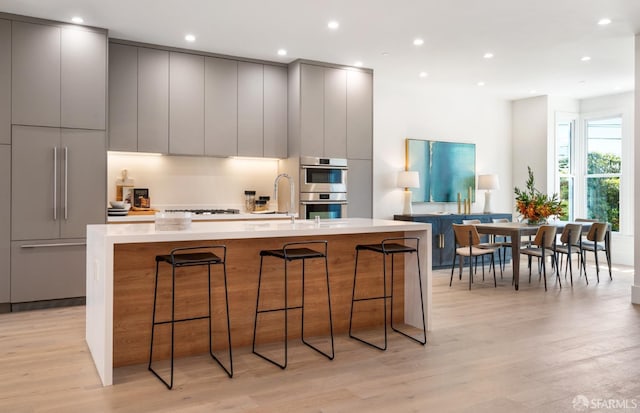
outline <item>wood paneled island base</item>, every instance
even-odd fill
[[[421,238],[419,252],[422,276],[425,317],[429,329],[431,297],[430,226],[426,224],[356,218],[339,220],[283,222],[279,221],[193,223],[190,229],[183,231],[156,231],[153,224],[91,225],[87,227],[87,304],[86,339],[104,386],[112,384],[114,367],[148,363],[150,344],[155,276],[155,256],[168,254],[173,248],[217,244],[227,245],[227,279],[232,345],[235,349],[252,344],[261,249],[280,249],[285,243],[309,240],[327,240],[330,289],[334,334],[348,333],[356,244],[381,243],[384,238],[408,236]],[[322,340],[329,335],[326,282],[322,260],[310,260],[305,265],[305,337]],[[394,322],[422,326],[415,253],[394,257],[395,281]],[[207,313],[207,269],[202,267],[185,267],[176,270],[175,318],[199,317]],[[175,325],[175,357],[208,352],[208,319]],[[283,260],[265,257],[260,307],[283,308],[284,271]],[[362,253],[359,262],[356,297],[382,295],[382,255]],[[212,266],[213,350],[226,348],[226,327],[222,266]],[[382,300],[357,302],[354,308],[354,329],[382,328]],[[284,316],[282,312],[261,314],[257,344],[282,342]],[[161,263],[158,289],[157,320],[169,320],[171,308],[171,266]],[[289,263],[289,307],[301,304],[301,261]],[[168,359],[171,339],[169,324],[156,327],[153,360]],[[289,315],[289,339],[299,339],[301,335],[301,310],[290,310]],[[391,287],[387,276],[387,294]]]
[[[132,244],[114,245],[114,367],[148,362],[155,273],[155,256],[168,253],[173,248],[188,246],[222,244],[227,245],[227,268],[230,322],[233,347],[249,346],[252,342],[260,257],[259,250],[281,248],[285,242],[321,239],[318,237],[270,238]],[[401,237],[403,232],[395,233],[339,235],[320,237],[328,241],[328,256],[334,333],[348,333],[356,243],[379,243],[384,237]],[[305,265],[306,288],[305,337],[329,335],[323,260],[310,260]],[[207,313],[207,267],[187,267],[176,270],[176,318],[193,317]],[[180,356],[206,353],[208,349],[208,319],[176,325],[175,355]],[[226,348],[226,330],[222,266],[213,266],[212,271],[213,331],[214,349]],[[364,296],[382,295],[382,255],[363,252],[360,262],[357,294]],[[264,303],[271,308],[283,307],[284,269],[282,260],[265,258],[263,273],[263,292],[267,299]],[[354,308],[354,329],[382,325],[382,301],[359,302]],[[171,266],[160,263],[158,318],[164,320],[170,318],[171,304]],[[261,315],[259,340],[264,343],[283,340],[283,314]],[[394,301],[394,321],[401,324],[404,319],[404,257],[395,257],[395,295],[401,299]],[[289,263],[289,305],[299,305],[301,297],[301,262]],[[170,326],[159,327],[154,348],[154,359],[169,357]],[[300,338],[301,310],[289,311],[289,339]],[[390,276],[386,287],[390,290]]]

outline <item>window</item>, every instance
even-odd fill
[[[559,181],[559,195],[563,212],[559,219],[568,221],[574,219],[574,162],[573,162],[575,126],[575,120],[562,120],[557,123],[556,129],[557,170]]]
[[[583,123],[582,133],[578,133],[577,116],[567,114],[558,116],[556,122],[556,141],[555,145],[556,161],[556,189],[562,202],[563,212],[559,219],[572,221],[576,217],[590,218],[610,222],[614,231],[620,231],[620,198],[623,144],[622,139],[622,117],[618,115],[586,119]]]
[[[594,218],[611,223],[613,231],[618,231],[620,224],[620,190],[622,143],[622,117],[612,117],[607,119],[587,120],[585,124],[586,134],[586,212],[588,218]]]

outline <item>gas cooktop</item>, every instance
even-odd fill
[[[202,215],[225,214],[238,214],[241,212],[237,209],[174,209],[170,210],[166,210],[166,212],[190,212],[197,215]]]

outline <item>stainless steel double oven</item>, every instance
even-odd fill
[[[334,219],[345,218],[347,214],[347,177],[348,167],[346,159],[336,158],[325,158],[304,156],[300,158],[300,217],[304,219],[313,219],[317,216],[323,219]]]

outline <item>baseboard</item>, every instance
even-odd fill
[[[634,304],[640,304],[640,285],[632,285],[631,288],[631,302]]]
[[[73,297],[75,298],[70,298],[51,300],[46,300],[29,302],[17,303],[11,303],[11,311],[13,312],[35,310],[43,309],[64,307],[84,305],[86,304],[86,297]]]

